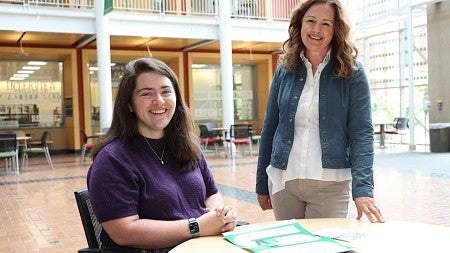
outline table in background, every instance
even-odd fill
[[[396,123],[394,122],[381,122],[379,123],[374,123],[375,126],[379,126],[379,130],[378,132],[374,131],[377,132],[375,133],[380,135],[380,146],[381,148],[385,148],[385,142],[386,130],[386,126],[393,125]]]
[[[226,137],[225,135],[228,130],[229,132],[229,128],[223,127],[215,127],[208,130],[212,131],[221,132],[223,137],[225,138]]]
[[[19,153],[21,153],[26,149],[28,148],[28,141],[33,137],[29,136],[16,136],[17,144],[18,142]]]
[[[317,233],[323,230],[330,229],[341,229],[364,234],[365,236],[356,240],[351,244],[355,247],[349,252],[369,253],[392,252],[444,252],[450,249],[450,227],[441,226],[421,223],[389,220],[385,223],[371,223],[367,221],[359,221],[355,219],[335,218],[331,219],[308,219],[298,220],[301,226],[313,233]],[[175,247],[170,253],[186,253],[190,252],[203,253],[209,252],[220,253],[240,253],[249,251],[239,248],[228,241],[222,236],[210,236],[191,239]],[[258,226],[272,224],[265,222],[238,227],[235,229],[244,229]]]
[[[33,137],[29,136],[16,136],[16,140],[23,143],[23,145],[27,146],[26,145],[28,140],[29,140]]]

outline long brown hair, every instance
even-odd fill
[[[280,59],[290,71],[296,71],[299,67],[301,62],[300,53],[306,48],[301,38],[301,31],[303,18],[308,9],[317,4],[329,4],[334,10],[334,34],[331,43],[332,52],[331,53],[331,57],[337,61],[336,75],[340,77],[349,77],[356,66],[356,59],[359,51],[351,40],[351,25],[347,13],[340,0],[308,0],[301,2],[292,14],[288,31],[289,37],[283,44],[284,55]]]
[[[114,105],[113,116],[111,126],[107,133],[95,144],[92,150],[92,155],[94,159],[100,150],[115,139],[119,138],[124,143],[136,136],[139,135],[136,115],[130,112],[129,105],[131,102],[133,92],[136,86],[136,79],[141,73],[155,72],[165,76],[171,81],[176,95],[176,106],[174,115],[168,125],[164,130],[164,134],[167,141],[167,146],[174,155],[177,160],[182,164],[182,171],[188,171],[192,169],[200,163],[200,143],[197,135],[193,132],[194,126],[194,121],[186,104],[181,95],[178,78],[169,66],[163,62],[154,58],[140,58],[131,61],[126,65],[124,74],[121,79]]]

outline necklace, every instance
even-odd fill
[[[162,164],[164,165],[163,157],[165,152],[165,149],[166,145],[164,145],[163,150],[161,156],[158,156],[158,155],[150,144],[145,136],[143,136],[144,139],[147,144],[150,148],[151,150],[161,163]]]

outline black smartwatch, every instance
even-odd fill
[[[189,230],[192,236],[192,238],[196,238],[200,236],[199,233],[199,226],[196,218],[191,218],[187,220],[189,221],[188,222]]]

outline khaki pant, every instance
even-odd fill
[[[342,182],[302,179],[297,179],[286,182],[285,189],[273,195],[271,191],[272,185],[269,179],[269,191],[274,213],[276,220],[312,218],[343,218],[347,217],[350,198],[350,188],[351,180],[341,181]]]

